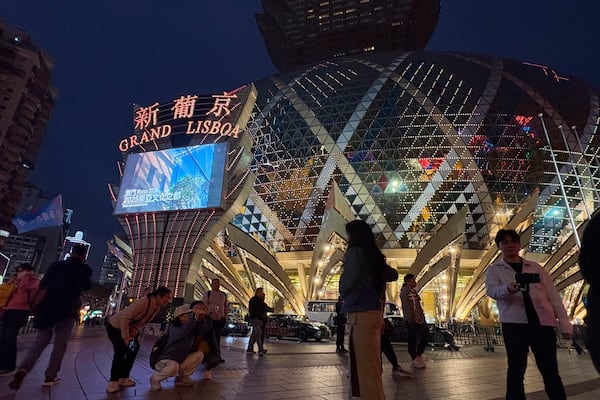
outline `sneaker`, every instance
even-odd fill
[[[421,355],[417,355],[416,358],[420,363],[426,366],[427,364],[427,360]]]
[[[409,372],[403,369],[399,366],[393,368],[392,373],[393,376],[404,377],[408,378],[412,377],[412,374]]]
[[[248,349],[247,351],[246,349],[246,353],[253,353],[251,354],[257,353],[253,350]]]
[[[419,368],[417,369],[424,368],[426,367],[426,364],[422,362],[417,359],[414,359],[411,364],[412,369],[413,368]]]
[[[125,387],[131,387],[136,385],[136,382],[130,378],[128,377],[126,378],[120,378],[118,382],[118,385]]]
[[[204,374],[203,379],[206,380],[211,380],[212,378],[212,372],[207,370],[207,371],[204,372]]]
[[[115,393],[120,391],[120,386],[118,382],[116,381],[110,381],[107,387],[106,388],[106,392],[109,393]]]
[[[55,378],[46,378],[43,383],[42,386],[45,387],[50,387],[60,383],[61,379],[57,377],[53,377]]]
[[[13,390],[17,390],[21,387],[23,380],[27,374],[27,371],[23,369],[19,369],[14,375],[12,380],[9,383],[9,389]]]
[[[162,387],[159,380],[157,380],[153,379],[153,375],[151,375],[150,378],[150,390],[154,392],[157,391],[161,391],[162,389]]]
[[[186,387],[193,386],[193,382],[191,380],[188,376],[184,376],[180,378],[179,377],[175,379],[175,386],[182,386]]]
[[[2,369],[4,370],[0,370],[0,376],[9,376],[15,373],[15,370],[13,369]]]
[[[258,353],[259,356],[262,356],[267,353],[267,350],[260,350]]]

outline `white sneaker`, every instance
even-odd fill
[[[392,373],[393,376],[404,377],[408,378],[412,377],[412,374],[409,372],[403,369],[399,366],[393,368]]]
[[[46,378],[42,384],[42,387],[50,387],[55,385],[61,382],[61,379],[57,377],[53,378]]]
[[[420,361],[417,358],[413,360],[411,364],[411,367],[416,368],[425,368],[426,366],[426,364]]]
[[[150,379],[150,390],[153,391],[158,391],[162,390],[162,385],[161,387],[160,381],[153,379],[153,377],[151,374]]]
[[[120,391],[120,386],[118,382],[114,381],[110,381],[106,389],[106,392],[109,393],[115,393],[119,391]]]

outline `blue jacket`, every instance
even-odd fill
[[[385,299],[385,287],[376,288],[373,280],[373,276],[371,266],[371,262],[362,248],[354,246],[348,249],[344,258],[344,267],[343,272],[340,278],[339,288],[340,294],[344,301],[341,312],[346,313],[350,313],[362,311],[383,311]],[[394,281],[398,279],[398,274],[396,270],[387,265],[385,267],[384,278],[386,282]]]

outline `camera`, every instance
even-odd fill
[[[135,339],[131,339],[128,344],[128,346],[131,352],[135,353],[137,350],[139,345]]]
[[[519,273],[515,274],[515,282],[519,284],[520,288],[527,291],[529,290],[529,284],[534,283],[540,283],[540,275],[537,273]]]

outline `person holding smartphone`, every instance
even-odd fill
[[[158,391],[162,390],[161,382],[170,377],[175,377],[175,386],[193,386],[190,377],[198,366],[204,360],[204,353],[198,349],[192,350],[195,338],[194,332],[198,323],[205,315],[205,310],[199,306],[195,309],[191,308],[187,305],[181,305],[175,309],[173,315],[174,319],[171,323],[169,328],[167,342],[164,348],[160,352],[153,372],[150,378],[151,391]]]
[[[171,301],[171,290],[163,286],[150,293],[145,297],[137,300],[127,307],[112,316],[106,326],[107,334],[109,339],[112,343],[114,352],[110,375],[110,381],[106,389],[107,393],[113,393],[117,392],[123,388],[133,386],[136,384],[129,376],[139,349],[138,335],[147,323],[151,321],[156,316],[160,309],[167,306]]]
[[[495,241],[501,253],[501,258],[487,268],[485,284],[488,296],[496,300],[504,339],[508,362],[506,400],[525,399],[524,380],[529,348],[531,349],[544,382],[545,390],[551,400],[560,400],[567,398],[558,370],[556,350],[556,336],[557,318],[559,330],[565,339],[570,340],[573,329],[559,294],[554,285],[553,280],[543,267],[536,263],[520,257],[519,252],[521,248],[520,235],[514,230],[500,229],[495,237]]]
[[[226,294],[220,290],[220,279],[214,278],[211,282],[211,290],[206,292],[203,298],[203,302],[207,307],[213,322],[214,334],[217,347],[217,352],[220,358],[221,357],[220,346],[220,338],[228,316],[229,311],[228,306],[228,302]],[[222,358],[219,359],[224,362]]]

